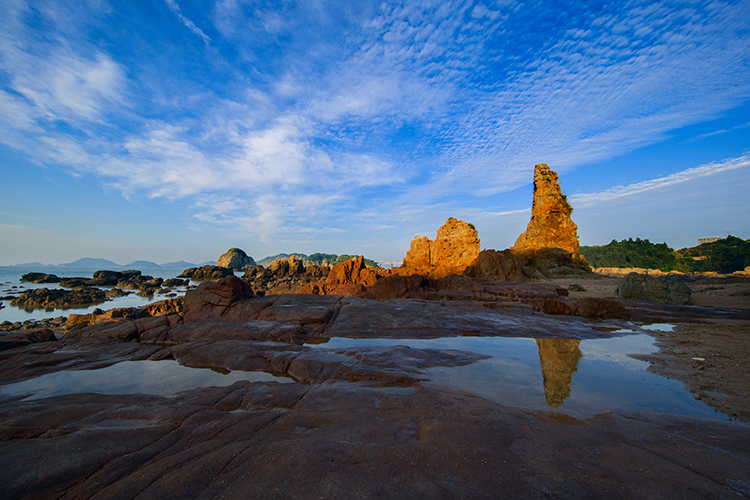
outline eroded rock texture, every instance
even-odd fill
[[[460,274],[466,267],[475,263],[479,254],[480,239],[474,225],[450,217],[444,225],[439,228],[435,240],[431,240],[425,236],[416,236],[411,243],[411,247],[403,261],[401,269],[430,275],[436,277],[454,273]]]
[[[537,164],[535,168],[534,181],[534,192],[531,218],[526,231],[519,236],[513,248],[514,252],[521,253],[533,252],[542,248],[560,248],[571,252],[573,258],[578,258],[579,241],[577,234],[577,226],[571,219],[572,208],[568,202],[559,185],[557,173],[553,171],[545,164]]]

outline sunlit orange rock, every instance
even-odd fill
[[[474,225],[450,217],[438,230],[435,240],[431,240],[425,236],[416,236],[411,243],[411,247],[403,261],[400,274],[415,272],[435,277],[462,273],[466,267],[475,263],[479,254],[480,239]]]
[[[534,181],[534,192],[531,218],[526,231],[519,236],[511,250],[517,253],[529,253],[544,248],[560,248],[572,253],[574,260],[579,258],[579,241],[577,233],[577,225],[572,221],[571,216],[573,209],[568,202],[559,185],[557,173],[553,171],[545,164],[537,164],[535,168]]]

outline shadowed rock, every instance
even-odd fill
[[[230,268],[210,265],[207,265],[196,268],[189,268],[183,271],[177,278],[188,278],[193,281],[217,281],[228,276],[234,276],[234,271]]]
[[[691,296],[691,290],[685,283],[666,277],[653,277],[636,273],[630,273],[622,279],[615,292],[615,296],[625,299],[633,299],[644,300],[666,304],[681,305],[686,305],[690,304]]]
[[[253,290],[246,282],[232,275],[223,278],[217,282],[203,282],[196,289],[187,291],[183,303],[185,322],[220,317],[232,303],[253,297]]]

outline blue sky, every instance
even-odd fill
[[[642,237],[678,248],[695,245],[698,237],[733,235],[750,238],[750,10],[748,2],[634,2],[454,1],[386,2],[191,0],[40,2],[0,0],[0,253],[0,265],[34,261],[61,263],[89,255],[124,263],[135,259],[200,262],[216,258],[230,246],[239,246],[257,259],[280,252],[358,253],[382,261],[401,261],[414,235],[432,236],[449,216],[475,223],[484,248],[508,248],[525,228],[530,214],[533,167],[544,162],[556,170],[573,204],[582,244],[604,244],[615,238]]]

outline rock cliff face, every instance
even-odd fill
[[[244,271],[250,268],[256,267],[256,263],[253,258],[249,256],[242,250],[238,248],[232,248],[218,258],[217,265],[220,267],[225,267],[240,271]]]
[[[435,274],[435,270],[444,270],[437,273],[444,275],[453,272],[462,272],[466,267],[475,263],[479,254],[480,239],[474,226],[463,221],[450,217],[443,226],[439,229],[435,240],[431,240],[425,236],[416,236],[411,243],[411,247],[403,261],[401,268]]]
[[[526,231],[519,236],[512,250],[517,253],[530,253],[543,248],[560,248],[572,253],[573,260],[579,258],[579,242],[577,234],[577,226],[571,219],[572,208],[560,188],[558,181],[558,175],[545,164],[539,164],[535,166],[534,185],[534,193],[531,218]]]

